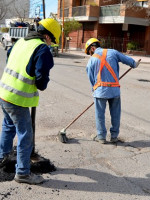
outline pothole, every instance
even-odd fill
[[[31,172],[37,174],[41,174],[48,173],[54,171],[56,171],[56,167],[50,162],[50,160],[45,158],[41,156],[36,153],[35,153],[32,158],[31,165]],[[9,181],[13,180],[15,175],[16,156],[16,152],[17,151],[13,152],[9,158],[8,162],[1,168],[0,169],[0,182]]]

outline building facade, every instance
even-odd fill
[[[69,34],[71,39],[69,43],[69,49],[83,49],[87,40],[92,37],[95,37],[101,40],[103,47],[108,48],[114,48],[120,51],[125,52],[127,51],[127,46],[129,42],[135,43],[138,47],[138,49],[145,52],[145,54],[150,55],[150,25],[148,17],[148,12],[150,9],[149,1],[143,0],[138,0],[133,6],[129,6],[128,1],[122,0],[108,0],[110,1],[102,0],[64,0],[64,17],[71,19],[73,18],[78,21],[82,24],[82,28]],[[63,0],[58,0],[58,18],[62,18],[63,10]]]

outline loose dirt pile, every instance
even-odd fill
[[[31,172],[37,174],[41,174],[48,173],[54,171],[56,171],[56,167],[51,163],[49,159],[46,159],[35,153],[34,158],[38,158],[37,160],[33,162],[31,160]],[[15,171],[16,157],[16,151],[12,151],[14,152],[10,155],[10,157],[8,161],[5,165],[4,167],[0,168],[0,182],[9,181],[13,180],[13,179],[15,175]]]

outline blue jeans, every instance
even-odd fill
[[[30,158],[33,147],[33,133],[30,112],[29,108],[21,107],[7,102],[0,99],[0,102],[4,116],[4,117],[2,125],[2,132],[0,138],[0,158],[2,158],[7,154],[11,153],[13,148],[13,140],[16,134],[17,134],[17,155],[16,174],[18,174],[25,175],[30,173]]]
[[[120,124],[121,110],[121,101],[120,96],[118,97],[109,99],[95,98],[94,97],[95,109],[96,125],[97,133],[97,137],[100,139],[106,139],[107,132],[105,124],[105,114],[106,104],[108,100],[110,113],[111,119],[111,125],[112,125],[110,129],[111,138],[114,138],[118,137],[119,133]]]

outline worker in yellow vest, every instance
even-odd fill
[[[49,73],[54,64],[52,54],[51,54],[48,46],[50,46],[52,41],[54,43],[59,43],[59,39],[61,32],[61,28],[59,23],[56,20],[48,18],[50,19],[44,19],[39,22],[38,31],[36,32],[31,32],[24,38],[19,39],[8,53],[9,56],[7,62],[4,72],[0,81],[0,102],[4,115],[2,127],[2,132],[0,138],[0,167],[5,165],[13,148],[13,139],[17,133],[17,157],[15,181],[22,183],[37,184],[43,182],[44,180],[42,176],[38,176],[30,173],[30,158],[33,147],[33,134],[31,118],[30,114],[29,107],[34,107],[38,106],[39,99],[39,95],[38,90],[45,90],[49,81]]]
[[[92,88],[94,100],[95,108],[96,127],[97,131],[97,136],[94,135],[92,139],[102,144],[106,144],[108,142],[106,141],[107,131],[105,125],[105,114],[106,104],[108,101],[111,118],[111,122],[110,135],[111,136],[110,141],[115,144],[118,140],[120,124],[121,108],[120,89],[119,80],[119,61],[133,68],[138,66],[134,59],[121,53],[114,49],[105,49],[101,48],[100,41],[95,38],[91,38],[86,42],[85,49],[85,53],[91,56],[87,65],[86,69]]]

